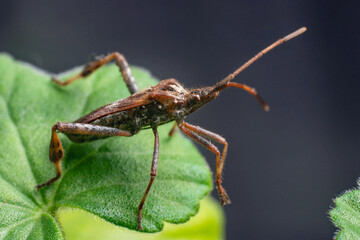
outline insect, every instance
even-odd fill
[[[55,78],[52,79],[57,85],[65,86],[77,80],[88,76],[102,66],[115,59],[131,96],[101,107],[73,122],[57,122],[52,128],[52,132],[49,151],[49,157],[56,169],[56,176],[46,182],[35,186],[38,190],[43,187],[51,184],[61,177],[61,161],[64,152],[57,132],[63,133],[72,141],[78,143],[118,136],[130,137],[145,129],[151,128],[154,134],[154,149],[149,182],[138,208],[138,229],[142,230],[142,211],[148,194],[157,174],[159,151],[159,143],[158,126],[174,121],[176,122],[168,135],[173,136],[176,126],[185,134],[205,147],[216,155],[216,184],[222,206],[231,203],[231,201],[222,185],[222,173],[229,143],[222,136],[199,127],[185,122],[185,117],[217,97],[221,91],[229,87],[235,87],[245,90],[254,96],[267,112],[269,107],[253,88],[246,85],[233,82],[234,77],[266,53],[277,46],[305,32],[306,28],[304,27],[278,40],[260,52],[222,80],[212,86],[189,90],[185,89],[176,79],[164,79],[155,86],[139,91],[127,62],[123,55],[116,52],[112,53],[101,59],[88,63],[80,73],[63,82]],[[223,145],[222,153],[209,140],[217,142]]]

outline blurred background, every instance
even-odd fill
[[[223,183],[234,203],[224,208],[227,221],[226,228],[227,239],[331,239],[335,228],[329,219],[328,213],[334,198],[345,190],[354,188],[360,173],[360,84],[358,69],[360,46],[359,19],[359,2],[353,1],[347,4],[336,1],[180,1],[50,1],[2,0],[0,11],[0,51],[8,52],[18,59],[28,62],[54,73],[64,71],[92,60],[94,56],[116,51],[123,53],[130,64],[144,67],[159,79],[176,78],[187,87],[211,85],[220,80],[259,51],[274,41],[303,26],[308,28],[307,32],[272,51],[238,76],[235,81],[255,87],[271,107],[271,111],[266,114],[251,95],[239,89],[232,88],[224,91],[218,99],[189,117],[187,121],[220,134],[230,143]],[[205,149],[199,146],[211,166],[215,166],[215,157]]]

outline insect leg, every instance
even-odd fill
[[[223,189],[221,184],[222,182],[222,174],[226,156],[227,154],[228,144],[225,138],[224,138],[218,134],[212,132],[202,128],[201,127],[192,125],[185,122],[181,123],[188,129],[201,135],[207,137],[220,143],[224,145],[224,147],[222,153],[221,158],[217,164],[217,172],[216,181],[219,191],[219,193],[221,196],[220,189]]]
[[[133,135],[129,132],[114,128],[107,127],[88,124],[76,123],[65,123],[59,122],[52,127],[52,134],[50,143],[49,154],[50,161],[55,164],[56,170],[56,176],[44,183],[37,185],[36,188],[39,189],[42,187],[47,186],[51,184],[61,177],[61,160],[63,156],[63,152],[64,152],[62,147],[61,142],[58,136],[57,131],[65,133],[70,133],[82,135],[112,136],[129,136]]]
[[[175,122],[173,126],[169,132],[168,136],[169,134],[169,138],[170,137],[174,135],[176,130],[177,123]]]
[[[221,179],[221,173],[222,169],[223,161],[225,158],[227,150],[227,143],[225,139],[221,139],[222,137],[218,135],[201,128],[193,126],[184,122],[182,122],[178,124],[179,129],[181,130],[187,135],[196,141],[204,146],[209,150],[213,152],[216,156],[217,172],[217,176],[216,180],[218,191],[222,205],[226,205],[231,203],[231,201],[222,185],[221,184],[222,180]],[[202,135],[206,136],[220,142],[220,139],[224,145],[224,149],[221,158],[220,157],[220,152],[217,147],[210,142],[206,139],[196,133],[197,132]],[[191,127],[193,127],[197,128],[195,132]]]
[[[53,178],[44,183],[37,185],[36,188],[38,190],[42,187],[47,186],[51,184],[61,177],[61,167],[60,163],[63,156],[63,152],[64,152],[62,147],[61,142],[57,134],[57,124],[52,127],[52,134],[50,143],[49,154],[50,161],[55,165],[56,171],[56,176]]]
[[[110,54],[103,58],[94,61],[87,64],[82,71],[82,72],[70,78],[64,82],[62,82],[55,78],[53,78],[53,81],[59,85],[64,86],[65,86],[81,78],[89,76],[89,75],[102,66],[114,59],[119,68],[125,82],[131,94],[133,94],[138,91],[138,88],[135,81],[130,68],[124,56],[117,52],[115,52]]]
[[[142,212],[145,201],[147,196],[149,192],[156,175],[157,175],[157,169],[159,153],[159,138],[158,133],[156,128],[153,128],[153,132],[155,137],[154,145],[154,149],[152,163],[150,175],[151,177],[149,183],[141,201],[139,205],[138,212],[138,229],[141,230],[143,229],[141,224],[142,218]]]

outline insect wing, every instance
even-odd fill
[[[114,102],[101,107],[97,109],[83,117],[75,121],[75,122],[80,123],[89,123],[95,120],[104,116],[118,112],[124,111],[130,109],[141,106],[146,105],[150,103],[155,100],[150,99],[147,93],[143,92],[139,92],[131,96]]]

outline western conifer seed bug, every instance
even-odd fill
[[[228,146],[227,141],[221,136],[197,126],[184,122],[185,117],[217,97],[221,91],[229,87],[241,88],[254,96],[267,112],[270,108],[257,93],[254,89],[246,85],[233,82],[234,77],[266,53],[277,46],[305,32],[306,28],[304,27],[278,40],[260,52],[225,78],[213,86],[187,90],[175,79],[164,79],[155,86],[139,91],[127,62],[123,55],[116,52],[112,53],[101,59],[88,63],[80,73],[63,82],[53,78],[54,83],[64,86],[89,75],[99,68],[112,60],[116,62],[131,95],[125,98],[101,107],[73,122],[59,122],[53,125],[49,151],[50,160],[56,167],[56,176],[44,183],[37,185],[37,189],[50,185],[61,177],[61,166],[60,162],[63,156],[63,149],[57,132],[62,132],[71,140],[78,143],[116,136],[130,137],[144,129],[151,128],[155,136],[153,157],[150,174],[150,180],[138,208],[138,229],[142,229],[142,211],[146,199],[157,173],[157,169],[159,153],[159,139],[157,127],[168,122],[176,121],[168,135],[173,136],[176,126],[188,136],[205,147],[216,155],[216,184],[222,206],[231,203],[230,199],[222,185],[222,173]],[[222,153],[209,140],[217,142],[224,146]]]

